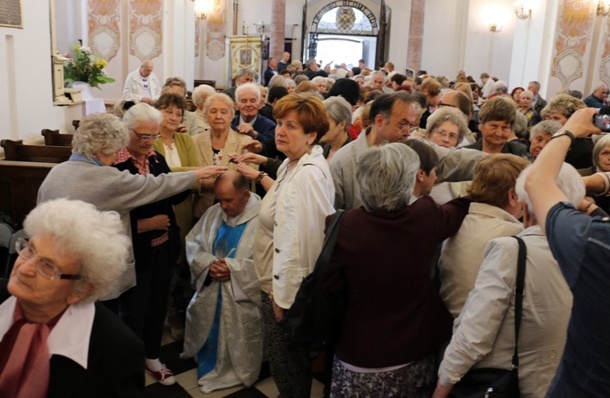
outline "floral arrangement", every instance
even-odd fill
[[[93,87],[99,88],[99,84],[113,83],[115,79],[106,75],[105,68],[107,65],[107,61],[93,55],[88,47],[76,45],[73,46],[74,57],[70,54],[65,54],[69,60],[64,67],[64,81],[68,83],[79,81],[88,83]]]

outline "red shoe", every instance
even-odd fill
[[[158,383],[168,386],[176,383],[176,380],[173,374],[173,372],[166,367],[165,364],[162,364],[162,369],[159,371],[153,371],[145,365],[145,369],[149,374],[153,376]]]

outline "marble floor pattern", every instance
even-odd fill
[[[193,360],[183,360],[178,357],[182,349],[182,341],[174,341],[169,334],[169,328],[167,324],[163,336],[163,344],[160,354],[160,358],[175,375],[177,382],[171,386],[165,386],[155,382],[151,375],[146,374],[146,397],[155,398],[188,398],[192,397],[207,398],[219,398],[223,397],[238,398],[256,398],[277,397],[279,393],[273,380],[270,375],[268,364],[263,363],[259,380],[250,388],[239,386],[227,389],[215,391],[209,394],[202,393],[197,384],[197,374],[196,365]],[[311,397],[323,397],[323,384],[314,377]]]

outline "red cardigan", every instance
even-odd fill
[[[442,206],[437,205],[430,197],[424,196],[412,204],[396,212],[368,212],[361,207],[347,212],[340,229],[334,253],[327,267],[323,288],[329,291],[346,290],[348,299],[336,354],[340,360],[359,367],[374,368],[394,366],[421,359],[430,354],[444,341],[450,338],[453,319],[445,307],[432,282],[430,274],[431,264],[437,245],[457,232],[468,211],[470,200],[465,198],[457,199]]]

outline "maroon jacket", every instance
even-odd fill
[[[444,341],[450,338],[453,318],[445,307],[431,280],[431,267],[436,247],[445,239],[456,233],[468,211],[470,200],[465,198],[457,199],[439,207],[430,197],[425,195],[412,204],[396,212],[368,212],[361,207],[347,212],[340,229],[334,253],[327,267],[323,288],[329,291],[345,290],[348,298],[339,341],[336,352],[339,359],[355,366],[370,368],[395,366],[418,360],[430,354]]]

